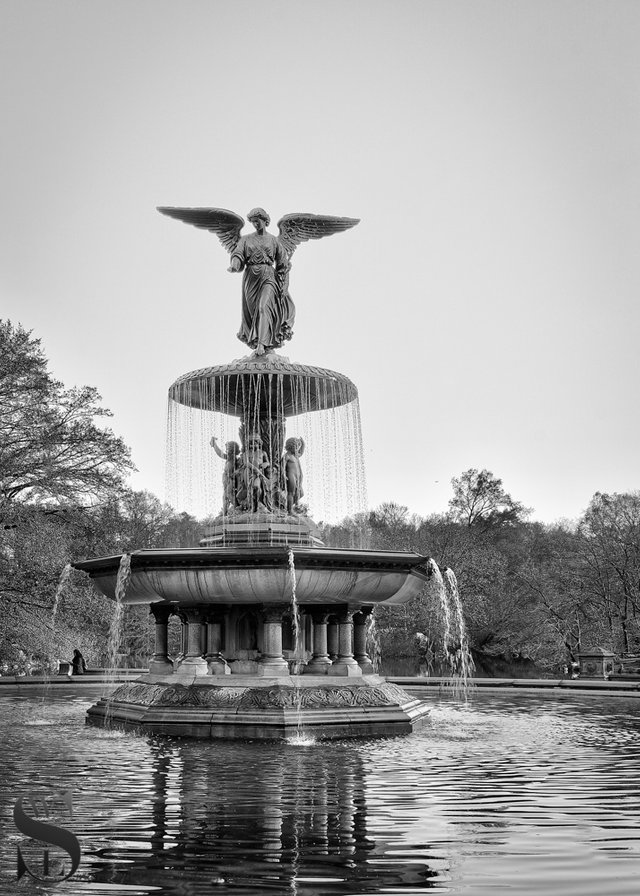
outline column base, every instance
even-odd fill
[[[231,668],[224,658],[220,656],[216,656],[208,659],[208,666],[209,674],[216,676],[225,675],[231,675]]]
[[[180,673],[187,673],[197,676],[206,676],[209,672],[207,662],[203,657],[185,657],[179,664],[177,670]]]
[[[167,658],[163,659],[153,659],[150,663],[149,668],[150,674],[166,674],[172,672],[174,667],[173,663],[170,659]]]
[[[332,674],[333,666],[331,661],[327,656],[325,659],[317,658],[312,659],[305,667],[303,674],[324,675],[328,675]]]
[[[270,658],[266,659],[262,658],[257,664],[257,669],[256,674],[260,677],[268,677],[275,676],[280,677],[289,675],[289,667],[287,661],[282,658]]]
[[[330,674],[333,675],[347,677],[362,677],[363,671],[354,659],[349,662],[342,662],[339,660],[332,664]]]
[[[361,659],[358,657],[355,658],[362,671],[366,675],[371,674],[375,674],[375,671],[372,662],[368,656]]]

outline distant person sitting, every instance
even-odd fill
[[[79,650],[75,648],[73,658],[71,663],[72,667],[72,675],[79,675],[84,674],[87,670],[86,663],[83,656]]]
[[[571,663],[571,679],[577,679],[580,674],[580,664],[575,661]]]

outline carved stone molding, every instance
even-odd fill
[[[407,704],[411,699],[403,689],[393,684],[384,683],[374,686],[319,686],[298,688],[284,685],[270,688],[248,687],[187,686],[181,685],[174,686],[128,683],[119,687],[110,698],[110,702],[125,703],[147,706],[180,706],[244,710],[267,709],[310,709],[360,707],[381,707]]]

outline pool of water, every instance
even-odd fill
[[[231,743],[178,740],[84,727],[85,711],[99,697],[98,689],[56,687],[37,695],[29,688],[0,690],[0,825],[0,893],[5,894],[170,894],[190,896],[205,894],[417,894],[429,889],[466,894],[562,894],[623,896],[640,892],[640,701],[621,697],[476,694],[465,704],[424,689],[424,698],[432,704],[430,721],[421,733],[390,739],[303,745],[239,742]],[[12,811],[18,797],[57,789],[72,791],[73,816],[66,824],[83,848],[81,862],[73,877],[57,885],[37,883],[27,872],[17,883],[17,848],[20,844],[40,877],[43,866],[35,844],[15,827]]]

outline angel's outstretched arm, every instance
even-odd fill
[[[240,237],[238,242],[231,255],[231,262],[227,272],[235,273],[241,271],[245,268],[244,247],[245,241],[244,237]]]

